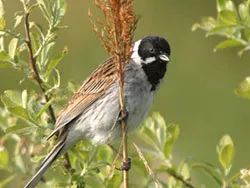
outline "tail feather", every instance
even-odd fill
[[[33,188],[38,184],[46,170],[47,170],[59,155],[60,154],[61,156],[61,152],[65,144],[65,142],[63,141],[59,142],[57,144],[52,150],[46,157],[43,161],[35,174],[27,183],[24,188]]]

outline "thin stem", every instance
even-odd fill
[[[43,86],[43,82],[36,67],[36,57],[38,56],[34,56],[33,50],[32,47],[30,32],[29,17],[30,14],[24,5],[25,11],[25,19],[24,24],[26,35],[26,41],[25,41],[27,45],[29,53],[28,52],[29,58],[29,63],[32,70],[33,77],[39,86],[43,93],[45,97],[46,102],[49,102],[50,100],[49,96],[46,94],[47,92],[45,88]],[[56,121],[54,110],[51,104],[50,104],[48,108],[51,119],[53,123],[53,125]],[[69,159],[67,152],[64,156],[64,157],[66,161],[64,166],[71,174],[71,167]]]
[[[145,167],[148,172],[153,178],[155,185],[156,188],[160,188],[161,187],[159,182],[151,168],[149,166],[147,161],[139,147],[133,142],[133,144],[140,158],[143,162]]]
[[[31,68],[33,72],[33,77],[36,81],[43,93],[45,97],[46,102],[49,102],[50,99],[46,93],[46,89],[43,87],[42,82],[43,82],[40,77],[40,76],[36,67],[36,58],[34,56],[31,41],[30,32],[29,17],[30,13],[27,11],[26,10],[25,17],[25,25],[24,23],[26,34],[26,38],[27,36],[26,42],[29,52],[29,63]],[[50,114],[50,116],[54,124],[56,121],[56,119],[54,111],[52,105],[49,105],[48,109]]]
[[[121,37],[121,29],[119,24],[116,24],[114,28],[115,30],[114,35],[115,49],[116,55],[115,53],[119,82],[119,96],[121,109],[121,113],[122,117],[128,116],[127,115],[127,114],[124,102],[124,87],[123,89],[124,81],[123,68],[122,64],[124,60],[125,55],[125,51],[124,51],[120,41]],[[127,163],[128,159],[128,151],[127,153],[128,148],[127,143],[127,127],[126,120],[127,119],[123,118],[121,124],[122,122],[122,131],[123,155],[123,162]],[[121,4],[120,0],[116,0],[116,7],[113,11],[115,12],[112,12],[113,16],[114,23],[119,23],[121,22],[120,18]],[[123,170],[123,182],[124,188],[128,188],[129,184],[129,177],[128,170]]]

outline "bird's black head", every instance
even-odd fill
[[[151,84],[152,86],[151,91],[155,90],[165,74],[167,69],[167,63],[169,62],[170,58],[170,47],[168,42],[164,38],[156,36],[149,36],[137,41],[136,41],[133,48],[133,52],[131,57],[135,63],[140,64],[141,64],[144,71],[148,78],[148,80]]]

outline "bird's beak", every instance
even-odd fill
[[[167,61],[168,62],[170,60],[168,56],[166,54],[162,54],[158,56],[162,61]]]

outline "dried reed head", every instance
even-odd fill
[[[93,21],[93,15],[89,10],[88,14],[92,23],[94,31],[98,37],[101,41],[102,45],[107,52],[116,59],[116,63],[122,66],[127,62],[126,60],[130,57],[131,53],[131,49],[133,42],[133,38],[136,26],[138,20],[134,13],[133,4],[133,0],[95,0],[95,6],[102,11],[104,18],[103,20],[97,18],[97,22],[99,26],[98,28],[97,24]]]

